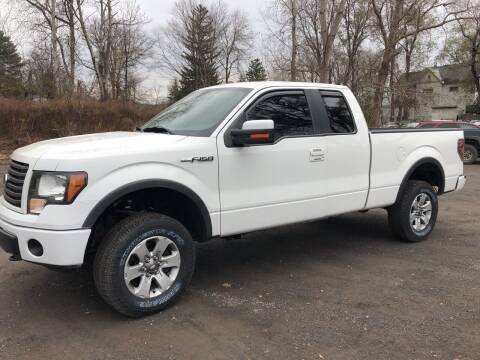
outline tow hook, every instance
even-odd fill
[[[9,261],[15,262],[20,261],[22,260],[20,256],[18,255],[12,255],[9,257]]]

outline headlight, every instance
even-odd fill
[[[38,214],[43,210],[46,205],[51,204],[71,204],[87,184],[87,174],[83,172],[73,173],[49,172],[34,171],[30,186],[28,206],[29,213]]]

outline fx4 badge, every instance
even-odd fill
[[[188,162],[192,163],[196,161],[201,162],[212,161],[214,160],[214,156],[202,156],[198,157],[193,157],[189,158],[181,159],[181,162]]]

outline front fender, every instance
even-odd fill
[[[121,192],[130,187],[133,191],[138,184],[166,184],[175,184],[190,193],[190,197],[195,197],[195,201],[202,204],[211,221],[212,234],[217,235],[220,229],[220,210],[218,192],[218,182],[217,171],[213,171],[210,167],[214,165],[206,166],[197,177],[187,166],[200,166],[204,164],[186,164],[184,168],[166,163],[145,162],[122,167],[97,177],[89,175],[89,184],[79,195],[73,204],[67,206],[63,205],[48,205],[38,218],[37,226],[52,229],[75,229],[91,227],[95,212],[99,209],[98,205],[111,194]],[[198,167],[193,169],[198,171]]]

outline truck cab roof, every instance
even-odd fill
[[[213,86],[209,88],[222,88],[237,87],[250,88],[253,90],[262,90],[268,88],[274,87],[291,88],[317,88],[337,90],[343,90],[348,88],[343,85],[330,84],[322,83],[298,82],[274,81],[262,81],[258,82],[243,82],[224,84]]]

